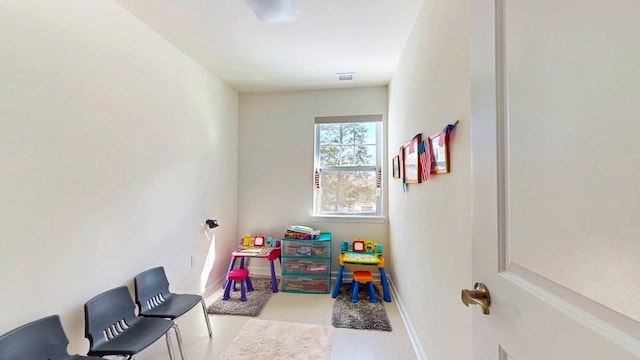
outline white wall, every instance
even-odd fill
[[[175,291],[200,292],[200,278],[209,241],[201,231],[201,223],[208,217],[219,219],[221,227],[208,233],[217,235],[218,242],[235,241],[237,217],[237,122],[238,94],[203,69],[112,1],[13,1],[0,3],[0,203],[0,282],[3,294],[0,333],[49,314],[61,314],[74,351],[84,353],[89,345],[83,338],[83,303],[100,292],[125,284],[131,286],[133,276],[151,266],[164,265]],[[225,273],[228,255],[216,263],[213,279]],[[195,255],[195,269],[191,269],[190,256]]]
[[[471,203],[469,120],[470,105],[469,44],[469,1],[459,0],[445,1],[425,0],[394,77],[389,87],[389,159],[398,153],[399,147],[418,133],[430,136],[440,131],[446,124],[461,120],[450,143],[451,173],[437,175],[427,183],[408,185],[408,192],[403,192],[400,179],[391,179],[389,186],[389,227],[392,256],[388,263],[401,299],[426,356],[430,359],[471,359],[471,312],[460,302],[460,290],[473,286],[471,276],[471,241],[470,237]]]
[[[311,220],[313,197],[314,121],[316,116],[382,114],[385,125],[387,116],[387,87],[382,87],[271,93],[241,94],[239,116],[239,174],[238,235],[244,235],[262,233],[281,237],[289,225],[300,224],[312,226],[332,233],[333,270],[337,270],[337,260],[340,242],[363,238],[381,243],[388,249],[388,235],[386,222],[374,223],[315,222]],[[266,267],[266,263],[253,262],[252,267]]]

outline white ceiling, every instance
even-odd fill
[[[424,0],[294,0],[297,16],[296,22],[272,24],[260,23],[245,0],[114,0],[119,4],[200,64],[239,92],[256,92],[387,85],[391,77]],[[338,82],[336,73],[356,72],[352,82]]]

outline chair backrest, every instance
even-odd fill
[[[139,320],[135,313],[135,305],[127,287],[122,286],[107,291],[100,294],[85,303],[84,307],[85,317],[85,336],[89,341],[92,349],[96,346],[109,341],[133,325]]]
[[[169,290],[169,283],[163,267],[162,266],[147,270],[137,275],[134,279],[134,283],[136,298],[136,303],[139,307],[141,313],[152,308],[160,304],[169,298],[172,294]]]
[[[44,359],[57,360],[68,359],[70,356],[67,351],[67,347],[69,343],[68,339],[65,333],[58,315],[52,315],[26,324],[0,336],[0,360],[27,360]]]

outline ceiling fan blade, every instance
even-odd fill
[[[247,0],[247,3],[251,6],[259,21],[266,23],[288,22],[296,20],[295,8],[292,0]]]

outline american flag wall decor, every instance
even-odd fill
[[[421,178],[420,174],[421,170],[420,164],[418,160],[418,145],[421,141],[421,134],[417,134],[414,138],[406,143],[403,147],[404,180],[404,182],[408,184],[421,182]]]
[[[418,146],[418,154],[421,170],[420,174],[422,182],[425,182],[431,179],[432,157],[431,144],[431,138],[427,138],[420,142]]]
[[[459,122],[458,120],[453,124],[449,124],[444,127],[441,132],[434,134],[431,138],[431,143],[432,159],[433,163],[431,173],[435,173],[437,174],[450,172],[450,165],[448,144],[453,130]]]
[[[455,127],[459,122],[460,121],[457,121],[453,124],[449,124],[445,126],[441,132],[439,142],[439,146],[442,146],[449,142],[449,137],[451,133]]]
[[[433,178],[433,174],[448,173],[450,170],[448,144],[454,129],[458,125],[459,121],[455,121],[455,123],[446,125],[441,131],[429,137],[422,139],[421,133],[417,134],[413,139],[405,143],[400,149],[399,155],[393,157],[392,161],[393,173],[394,178],[400,177],[403,182],[403,188],[406,192],[406,184],[418,183],[425,182]],[[397,164],[399,169],[396,169]]]

